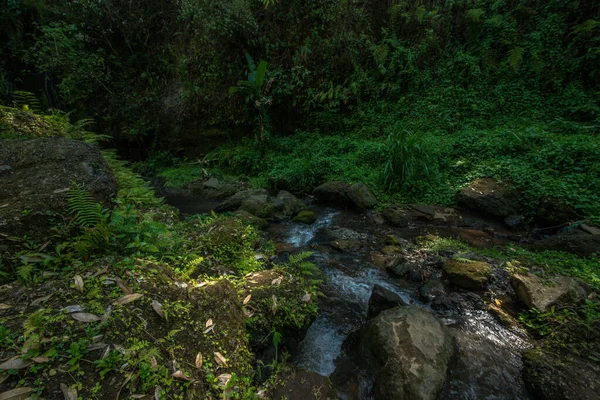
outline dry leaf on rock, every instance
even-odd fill
[[[199,352],[196,357],[195,360],[195,364],[196,368],[201,369],[201,368],[203,364],[203,357],[201,353]]]
[[[50,295],[38,298],[39,299],[35,299],[30,305],[32,306],[36,306],[39,305],[44,302],[48,301],[52,296],[52,294],[50,294]]]
[[[214,324],[212,320],[213,319],[208,319],[206,322],[205,326],[208,327],[213,326],[211,325],[215,325]]]
[[[218,386],[223,387],[227,385],[231,379],[232,375],[230,374],[222,374],[218,376]]]
[[[243,303],[244,305],[248,304],[251,299],[252,295],[251,297],[251,294],[250,294],[244,298]]]

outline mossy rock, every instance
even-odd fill
[[[394,256],[395,255],[401,255],[405,254],[405,253],[404,249],[398,246],[394,245],[389,245],[384,247],[381,251],[384,255]]]
[[[305,210],[297,214],[292,220],[292,221],[297,222],[308,224],[310,225],[316,221],[316,217],[313,211]]]
[[[449,260],[443,264],[443,268],[451,283],[460,288],[477,290],[482,288],[491,276],[491,269],[490,265],[484,262],[474,261]]]
[[[241,220],[257,228],[258,229],[263,230],[267,228],[269,224],[265,219],[256,216],[244,210],[239,210],[234,212],[234,214],[238,215]]]

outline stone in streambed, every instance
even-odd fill
[[[391,225],[395,227],[408,227],[409,221],[406,216],[405,211],[400,208],[396,206],[390,206],[383,211],[383,216],[387,222]]]
[[[516,274],[511,277],[511,283],[520,300],[529,308],[535,308],[541,311],[545,311],[551,306],[559,303],[572,304],[576,304],[585,301],[586,296],[586,292],[577,282],[574,278],[559,276],[545,282],[537,276],[532,274],[524,275]]]
[[[269,224],[265,219],[256,216],[251,214],[244,210],[239,210],[234,212],[234,214],[238,215],[242,221],[243,221],[257,228],[258,229],[263,230],[267,228]]]
[[[482,288],[491,276],[491,267],[486,262],[472,261],[449,260],[443,264],[443,268],[451,283],[460,288],[477,290]]]
[[[473,182],[466,188],[458,192],[456,196],[457,202],[469,208],[486,214],[504,218],[510,215],[518,214],[520,208],[519,197],[519,193],[512,184],[500,182],[494,179],[488,178],[481,178]]]
[[[446,379],[449,361],[453,352],[453,342],[447,327],[436,317],[420,308],[414,307],[397,307],[382,312],[367,323],[360,342],[359,351],[366,368],[373,371],[375,398],[383,400],[412,399],[435,399],[440,392]]]
[[[375,196],[371,190],[365,184],[361,183],[357,183],[349,188],[347,192],[348,198],[353,202],[355,207],[359,210],[367,210],[375,208],[377,204],[377,200]]]
[[[368,310],[367,319],[373,318],[380,314],[382,311],[394,308],[400,306],[407,306],[407,303],[397,294],[387,289],[380,285],[376,284],[373,288],[368,304]]]
[[[315,222],[316,218],[315,213],[309,210],[305,210],[300,212],[292,219],[292,221],[297,222],[304,223],[309,225]]]

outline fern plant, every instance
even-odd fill
[[[13,91],[13,102],[15,107],[20,108],[26,111],[31,111],[38,114],[42,112],[42,108],[41,104],[37,98],[33,93],[25,91]]]
[[[82,186],[74,183],[67,194],[67,209],[73,216],[70,222],[71,226],[77,226],[84,232],[75,238],[73,244],[74,249],[78,254],[85,255],[99,249],[106,249],[110,243],[111,233],[108,225],[109,211],[102,208]]]

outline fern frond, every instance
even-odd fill
[[[523,60],[524,50],[525,52],[524,48],[520,47],[516,47],[508,51],[508,64],[516,71],[519,67]]]
[[[480,21],[481,17],[485,14],[485,10],[484,10],[480,8],[476,8],[478,9],[473,9],[467,10],[465,14],[467,18],[468,18],[473,21],[476,22]]]
[[[25,91],[13,91],[13,101],[16,107],[31,111],[35,113],[41,113],[42,109],[41,104],[37,98],[33,93]]]
[[[107,215],[103,210],[101,205],[95,202],[89,193],[80,185],[74,183],[67,194],[67,210],[74,215],[72,222],[78,226],[87,227],[94,227],[107,222]]]
[[[309,251],[305,251],[305,252],[298,253],[290,256],[289,259],[288,266],[293,267],[297,267],[302,263],[309,259],[313,254],[313,253]]]

